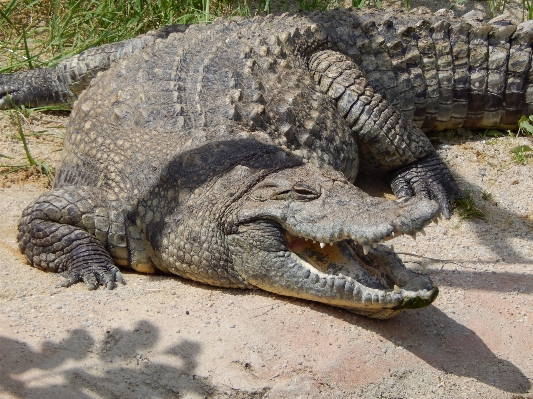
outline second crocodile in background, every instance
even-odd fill
[[[62,163],[51,191],[42,195],[24,211],[19,227],[18,244],[30,263],[39,269],[64,273],[66,286],[82,280],[92,289],[102,285],[110,288],[123,279],[116,265],[148,273],[159,271],[222,287],[259,288],[272,292],[326,303],[376,318],[390,318],[405,309],[427,306],[438,294],[429,277],[409,271],[391,249],[380,243],[402,234],[415,234],[441,212],[450,217],[450,201],[460,189],[422,131],[461,127],[515,127],[519,116],[532,111],[531,45],[533,30],[529,22],[516,26],[502,20],[486,25],[471,15],[471,20],[427,14],[335,10],[331,12],[223,20],[208,26],[171,27],[124,42],[93,48],[52,68],[0,76],[0,107],[12,102],[29,105],[76,101],[67,131]],[[360,162],[375,164],[391,176],[391,184],[398,201],[370,197],[353,185]]]

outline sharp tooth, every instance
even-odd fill
[[[378,245],[378,243],[373,243],[372,246],[372,248],[376,248]]]
[[[410,235],[414,240],[416,240],[416,232]]]
[[[393,253],[394,251],[394,246],[392,245],[391,244],[390,249]]]
[[[439,220],[436,216],[433,220],[433,224],[434,222],[437,226],[439,222]]]
[[[329,245],[332,246],[334,245],[334,242],[329,242]]]
[[[393,230],[391,233],[391,236],[395,237],[393,236],[395,236],[395,232]]]
[[[306,243],[308,240],[306,237],[305,239]]]
[[[399,286],[395,285],[394,286],[394,292],[398,294],[402,293],[401,292],[401,290]]]
[[[426,236],[426,233],[424,229],[422,227],[419,232],[424,236]]]
[[[371,248],[371,246],[369,245],[363,245],[363,249],[364,255],[367,255],[369,252]]]
[[[320,245],[321,248],[324,248],[326,244],[321,242]]]

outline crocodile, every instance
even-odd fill
[[[321,302],[377,319],[391,318],[406,309],[428,306],[439,292],[428,275],[408,270],[386,241],[403,234],[414,235],[441,214],[450,218],[452,198],[461,192],[447,167],[439,158],[424,131],[454,128],[515,127],[519,116],[532,110],[531,46],[533,31],[530,21],[517,26],[500,18],[485,24],[474,13],[458,19],[446,13],[386,12],[379,10],[334,10],[330,11],[219,20],[210,25],[173,26],[126,41],[90,49],[49,69],[39,69],[0,76],[0,106],[74,102],[61,160],[52,188],[25,209],[18,227],[19,248],[33,267],[64,274],[63,287],[84,281],[91,290],[101,285],[110,289],[124,280],[118,266],[146,273],[169,273],[215,286],[235,288],[258,288],[274,293]],[[397,201],[369,196],[353,184],[360,165],[374,165],[388,175]]]

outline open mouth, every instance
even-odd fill
[[[389,318],[399,313],[403,310],[427,306],[437,297],[438,291],[427,274],[419,274],[406,268],[398,256],[394,253],[393,249],[383,244],[361,245],[349,239],[341,240],[326,244],[295,236],[287,233],[286,237],[292,260],[319,278],[340,280],[344,280],[345,288],[353,286],[353,294],[357,307],[345,306],[352,312],[376,318]]]
[[[323,183],[324,189],[314,199],[290,200],[272,199],[271,188],[275,182],[270,185],[261,185],[254,193],[255,197],[241,204],[237,216],[239,223],[238,234],[229,234],[226,238],[231,248],[241,248],[233,254],[234,266],[239,274],[247,283],[270,292],[320,302],[352,311],[369,317],[383,319],[392,317],[406,309],[420,308],[431,304],[439,293],[427,274],[419,273],[408,269],[394,251],[383,243],[405,234],[412,236],[420,232],[440,214],[440,206],[432,200],[416,197],[394,201],[368,196],[354,186],[341,183]]]

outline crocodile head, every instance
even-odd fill
[[[371,197],[344,179],[343,175],[335,171],[319,169],[307,163],[272,173],[253,186],[241,199],[233,217],[237,227],[226,238],[236,271],[247,283],[270,292],[307,299],[345,308],[353,312],[375,318],[387,319],[406,309],[428,306],[436,297],[438,290],[427,275],[416,273],[406,268],[392,249],[382,243],[403,234],[415,234],[438,215],[439,207],[435,202],[415,197],[403,202]]]

